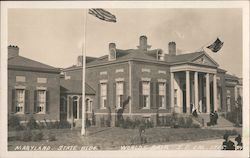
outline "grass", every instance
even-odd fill
[[[140,139],[138,129],[124,129],[115,127],[113,128],[102,128],[92,127],[87,129],[87,136],[84,137],[80,135],[80,129],[76,129],[72,130],[68,129],[51,129],[50,131],[46,130],[42,130],[44,135],[44,139],[38,142],[26,142],[13,140],[8,142],[8,150],[10,151],[14,150],[16,146],[23,146],[27,145],[32,146],[32,145],[37,146],[50,146],[52,150],[57,150],[59,146],[78,146],[79,148],[82,146],[95,146],[102,150],[111,150],[120,149],[121,146],[126,145],[136,145],[140,144]],[[162,127],[164,128],[154,128],[146,129],[144,136],[147,140],[147,144],[171,143],[189,141],[195,141],[212,139],[223,138],[223,136],[227,130],[204,129],[194,128],[181,128],[175,129]],[[48,133],[56,135],[56,141],[47,141],[45,136],[49,134]],[[236,134],[236,131],[233,133]]]

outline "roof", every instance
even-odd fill
[[[204,54],[203,50],[202,52],[198,52],[183,54],[173,56],[173,55],[166,54],[165,56],[165,60],[170,63],[174,63],[185,62],[189,62],[198,57],[202,55],[203,54]]]
[[[82,92],[82,81],[80,80],[68,80],[62,79],[60,80],[61,90],[62,92],[67,93],[81,94]],[[95,91],[86,83],[85,84],[85,94],[90,95],[95,95]]]
[[[237,80],[238,82],[239,78],[233,75],[227,74],[225,74],[225,79],[236,80]]]
[[[16,57],[12,57],[8,59],[8,67],[10,68],[26,70],[41,71],[51,72],[55,72],[60,73],[60,69],[58,68],[53,67],[39,62],[34,60],[29,59],[21,56],[14,56]]]
[[[138,49],[131,49],[125,50],[117,49],[116,52],[116,61],[124,61],[131,59],[139,59],[155,61],[156,59],[156,53],[161,49],[157,49],[146,51],[145,51]],[[105,63],[109,62],[108,57],[108,55],[104,55],[104,56],[97,58],[95,61],[91,61],[93,62],[86,64],[89,66],[99,64]]]
[[[165,57],[163,61],[159,60],[157,60],[157,54],[158,52],[165,53],[160,49],[147,50],[135,49],[130,49],[124,50],[120,49],[116,49],[116,60],[109,60],[109,55],[105,55],[98,58],[94,58],[91,62],[86,63],[88,67],[89,66],[95,66],[97,65],[110,63],[121,62],[131,60],[138,60],[145,61],[162,63],[171,65],[172,64],[176,64],[191,63],[195,60],[204,55],[208,57],[214,65],[215,66],[218,67],[219,65],[211,58],[209,56],[205,51],[202,51],[190,53],[185,54],[175,55],[164,54]],[[78,69],[81,67],[79,66],[74,65],[65,69],[63,70],[73,70]],[[213,66],[213,65],[209,65],[212,66]]]

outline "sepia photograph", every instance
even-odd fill
[[[125,3],[126,7],[117,2],[112,5],[97,4],[74,2],[72,7],[53,7],[55,3],[50,7],[39,6],[35,3],[25,7],[29,2],[23,4],[6,2],[1,7],[1,32],[6,31],[1,37],[1,110],[5,111],[1,117],[2,127],[6,128],[6,136],[0,135],[7,141],[5,155],[11,153],[13,157],[26,150],[27,154],[39,151],[44,153],[56,151],[81,152],[119,152],[118,156],[126,156],[122,152],[151,152],[152,156],[159,151],[174,152],[189,152],[189,157],[198,157],[194,152],[220,153],[221,158],[233,151],[233,155],[237,157],[248,157],[249,125],[248,121],[249,117],[249,59],[245,60],[249,53],[249,31],[249,27],[244,26],[248,9],[242,7],[244,3],[239,3],[241,7],[220,7],[201,4],[201,7],[190,7],[191,3],[186,6],[178,7],[166,3],[140,2],[136,8],[132,3]],[[6,13],[4,20],[2,13]],[[179,156],[188,156],[180,153]],[[216,157],[215,154],[208,157]],[[162,157],[165,155],[155,154]]]

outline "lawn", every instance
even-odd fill
[[[8,142],[8,150],[11,151],[17,149],[17,146],[50,146],[50,150],[56,150],[60,149],[64,146],[63,150],[80,150],[82,146],[88,146],[83,150],[88,150],[88,148],[94,145],[94,148],[102,150],[115,150],[119,149],[124,145],[140,145],[140,139],[138,129],[125,129],[116,127],[102,128],[92,127],[87,129],[87,136],[84,137],[80,135],[80,129],[51,129],[50,132],[56,135],[56,141],[47,141],[46,136],[49,131],[45,129],[41,130],[44,135],[43,140],[37,142],[31,141],[27,142],[14,140]],[[192,141],[207,140],[212,139],[223,138],[223,136],[227,131],[233,134],[242,133],[235,131],[210,129],[190,128],[174,128],[160,127],[158,128],[151,128],[147,129],[143,135],[147,142],[143,145],[158,144],[166,144],[178,142]],[[15,132],[10,132],[14,135],[15,135]],[[71,147],[75,145],[77,147]]]

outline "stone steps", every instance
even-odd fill
[[[225,119],[224,117],[220,116],[219,117],[217,121],[217,125],[213,126],[214,127],[232,127],[235,125],[233,123]],[[205,127],[207,124],[207,122],[210,122],[210,118],[209,114],[200,114],[200,116],[204,119]]]

